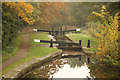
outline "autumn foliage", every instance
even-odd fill
[[[9,6],[12,11],[20,18],[22,18],[25,22],[29,24],[33,24],[35,20],[33,20],[33,18],[31,16],[33,12],[34,9],[32,5],[28,3],[22,2],[5,2],[6,6]]]
[[[41,27],[45,27],[46,29],[51,27],[55,22],[56,19],[62,19],[62,16],[61,11],[62,9],[63,11],[68,3],[66,3],[62,2],[64,3],[60,2],[62,3],[56,2],[44,2],[46,3],[42,2],[38,4],[40,5],[36,7],[38,8],[36,9],[40,10],[40,14],[39,14],[35,17],[40,17],[40,19],[36,21],[35,25],[36,24],[39,28]]]
[[[93,12],[93,15],[98,16],[101,21],[102,24],[100,25],[98,25],[97,30],[96,37],[97,35],[98,43],[99,43],[98,48],[97,46],[98,51],[97,55],[99,56],[101,61],[107,62],[111,64],[116,66],[120,66],[120,59],[119,61],[120,57],[118,51],[119,50],[118,45],[118,33],[119,35],[118,30],[118,14],[114,14],[116,15],[114,17],[110,15],[108,11],[106,10],[105,6],[102,6],[102,8],[101,13]]]
[[[21,29],[28,25],[32,25],[35,21],[33,18],[33,13],[34,9],[32,5],[28,3],[24,2],[3,2],[2,5],[2,45],[3,53],[1,54],[10,53],[11,53],[13,48],[13,46],[12,42],[14,42],[14,39],[17,35],[18,31],[23,30]]]
[[[56,19],[61,19],[62,17],[61,10],[64,10],[64,6],[65,7],[67,3],[64,3],[60,2],[62,3],[52,2],[43,2],[37,3],[31,2],[33,3],[23,2],[3,2],[2,5],[2,42],[3,40],[2,44],[3,52],[5,51],[5,53],[9,53],[12,51],[8,51],[6,50],[10,50],[14,47],[12,47],[13,38],[15,38],[18,32],[19,31],[20,31],[27,26],[32,26],[36,28],[36,27],[38,28],[42,27],[46,28],[50,28],[55,22]]]

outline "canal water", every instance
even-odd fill
[[[57,78],[78,78],[83,79],[88,78],[86,79],[91,78],[91,79],[98,78],[111,78],[109,79],[115,78],[112,80],[119,78],[120,74],[119,69],[113,67],[105,66],[104,68],[104,65],[98,62],[99,63],[96,63],[94,57],[88,56],[80,53],[79,55],[69,55],[63,54],[61,58],[55,59],[54,59],[51,61],[47,63],[46,63],[42,66],[40,66],[30,71],[22,76],[24,78],[43,78],[41,79],[45,78],[49,79],[53,78],[52,80],[56,79]]]
[[[84,55],[76,55],[78,56],[70,55],[69,56],[65,55],[67,56],[62,56],[62,57],[55,60],[53,58],[53,61],[51,61],[42,66],[40,66],[37,68],[27,73],[22,77],[27,78],[85,78],[90,77],[91,79],[90,72],[90,68],[89,70],[87,63],[88,65],[88,57]]]
[[[120,78],[120,69],[112,66],[113,67],[109,67],[111,66],[104,63],[100,62],[99,61],[96,57],[88,55],[86,55],[83,53],[79,51],[78,52],[74,51],[70,51],[70,50],[68,51],[63,51],[62,57],[60,58],[54,59],[48,62],[41,66],[37,66],[39,67],[33,69],[22,76],[22,78],[42,78],[41,80],[45,79],[46,80],[46,78],[51,80],[63,78],[63,79],[72,78],[74,80],[76,77],[79,80],[94,80],[95,78],[99,78],[99,80],[109,80],[107,79],[114,80],[119,80]],[[68,41],[73,42],[67,38],[65,38],[65,41]],[[63,39],[62,37],[61,39]]]

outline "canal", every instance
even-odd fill
[[[55,59],[53,59],[47,63],[43,64],[45,65],[39,66],[37,67],[23,75],[22,78],[36,78],[49,79],[53,78],[53,80],[57,78],[82,78],[80,79],[89,78],[105,78],[104,80],[106,80],[106,78],[109,78],[112,80],[118,80],[120,72],[119,71],[117,68],[111,67],[107,65],[103,65],[103,64],[98,62],[94,57],[95,56],[90,56],[84,55],[84,54],[80,52],[81,53],[77,55],[68,55],[64,53],[63,53],[62,57]],[[74,54],[74,52],[72,53]]]
[[[80,78],[80,80],[95,80],[93,79],[97,78],[101,80],[119,80],[120,73],[119,69],[115,67],[111,67],[108,65],[101,62],[99,62],[99,61],[95,56],[91,55],[87,55],[85,54],[81,51],[77,51],[63,50],[63,52],[62,57],[52,59],[52,60],[48,62],[43,64],[42,66],[38,66],[38,67],[33,69],[22,76],[22,78],[41,78],[41,80],[45,79],[52,80],[60,78],[65,78],[63,79],[70,78]],[[67,41],[71,41],[69,40],[67,39]]]

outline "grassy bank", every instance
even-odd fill
[[[32,33],[30,34],[30,38],[29,42],[31,45],[44,44],[49,44],[47,43],[36,43],[35,44],[34,39],[45,40],[50,40],[50,38],[48,38],[47,33]]]
[[[29,49],[29,53],[28,54],[25,58],[15,62],[15,63],[9,66],[5,69],[4,69],[2,73],[4,74],[10,70],[20,65],[33,59],[34,59],[45,56],[46,55],[50,53],[52,53],[58,51],[58,49],[54,48],[49,48],[40,46],[36,46],[34,45],[41,44],[45,44],[43,43],[36,43],[35,44],[34,39],[38,39],[49,40],[49,38],[48,38],[46,33],[39,33],[41,34],[31,33],[33,34],[29,34],[29,38],[30,36],[29,41],[29,42],[31,46]]]
[[[91,42],[90,44],[91,46],[92,47],[87,50],[92,51],[96,51],[96,48],[93,47],[98,45],[95,38],[88,36],[85,34],[79,34],[75,33],[71,35],[67,34],[66,36],[67,36],[73,40],[75,42],[79,42],[80,39],[82,42],[82,46],[88,47],[87,46],[88,42],[88,38]]]
[[[21,38],[21,34],[18,34],[16,38],[13,39],[12,46],[13,48],[12,53],[7,53],[6,51],[1,52],[3,53],[2,58],[2,62],[13,56],[17,53],[19,49],[19,45],[20,45],[22,41]],[[9,50],[11,50],[10,48]],[[4,53],[5,52],[5,55]]]

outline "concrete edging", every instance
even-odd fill
[[[3,76],[5,77],[3,78],[18,78],[24,74],[28,71],[35,67],[36,67],[43,64],[48,61],[52,59],[61,55],[62,55],[62,50],[59,50],[59,51],[49,54],[43,57],[32,60],[29,62],[23,64],[11,70]]]

